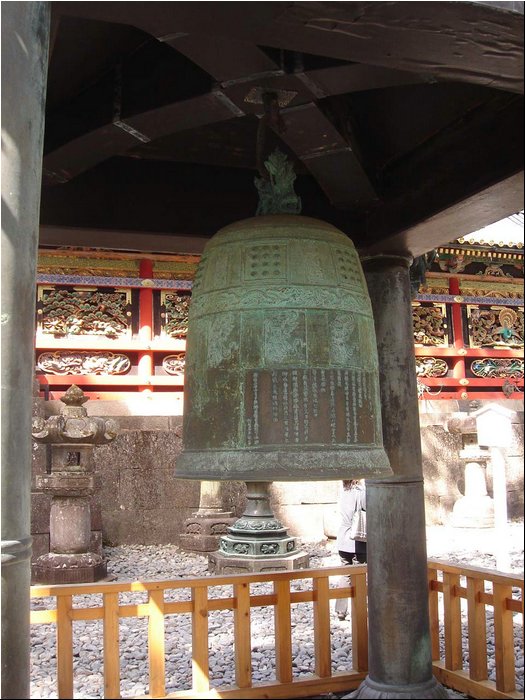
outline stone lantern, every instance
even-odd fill
[[[490,528],[494,527],[494,503],[492,498],[488,495],[486,485],[486,465],[490,456],[487,450],[481,448],[478,442],[477,427],[475,417],[466,415],[462,417],[454,417],[448,421],[447,428],[450,433],[462,435],[462,448],[459,455],[464,464],[464,495],[456,501],[453,508],[452,519],[453,527]]]
[[[33,580],[37,583],[82,583],[100,580],[107,575],[107,562],[102,556],[90,550],[91,538],[91,499],[94,492],[95,478],[93,471],[93,446],[110,443],[117,436],[118,426],[114,420],[97,417],[89,417],[83,404],[89,399],[78,386],[72,385],[60,400],[65,404],[60,415],[51,416],[45,421],[41,416],[33,419],[32,436],[35,441],[51,445],[51,472],[37,477],[37,487],[52,497],[50,515],[50,552],[39,557],[33,565]]]

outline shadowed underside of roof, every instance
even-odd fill
[[[297,173],[296,187],[305,215],[321,218],[343,229],[362,251],[407,251],[416,255],[518,212],[523,206],[523,22],[519,3],[327,2],[61,2],[53,3],[41,209],[42,243],[53,244],[66,229],[80,246],[99,232],[129,236],[127,246],[147,250],[153,246],[194,251],[223,225],[254,215],[258,200],[254,181],[264,159],[276,147],[288,155]]]

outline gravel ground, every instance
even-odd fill
[[[106,549],[108,572],[122,581],[141,579],[147,581],[208,575],[206,557],[184,552],[174,545],[154,546],[121,546]],[[477,530],[442,527],[427,528],[427,556],[495,570],[497,562],[494,553],[501,544],[492,530]],[[78,621],[74,627],[74,654],[75,698],[103,698],[103,671],[100,621]],[[123,618],[120,623],[120,650],[122,674],[121,692],[123,698],[147,694],[147,621],[143,618]],[[167,692],[191,688],[191,615],[176,615],[166,626],[166,662]],[[31,681],[31,698],[56,698],[56,642],[54,625],[33,625],[32,630]],[[212,611],[209,618],[211,683],[215,686],[233,684],[234,678],[232,611]],[[252,609],[252,649],[253,677],[255,682],[265,681],[275,677],[275,660],[272,611],[264,608]],[[312,605],[300,602],[292,607],[292,640],[295,678],[313,672]],[[350,618],[340,622],[334,615],[332,619],[332,657],[334,670],[345,670],[348,664],[351,624]],[[509,523],[505,541],[508,545],[511,572],[523,575],[523,522]],[[311,568],[331,566],[340,563],[332,540],[320,543],[303,543],[301,549],[309,552]],[[516,649],[519,690],[523,691],[523,660],[522,631],[520,627],[516,635]],[[145,594],[121,594],[121,603],[145,602]],[[189,599],[189,590],[170,591],[166,599]],[[488,614],[489,651],[493,646],[493,624]],[[231,587],[216,587],[214,595],[231,594]],[[268,593],[270,584],[257,584],[257,591]],[[33,608],[40,609],[45,606],[45,601],[33,600]],[[300,590],[307,582],[295,582],[291,590]],[[320,696],[326,700],[344,695],[327,693]],[[450,691],[451,698],[464,698],[468,696]],[[489,659],[489,674],[493,671],[494,661]],[[80,606],[82,597],[77,597],[74,604]],[[469,653],[464,644],[465,661]],[[99,595],[96,604],[101,602]]]

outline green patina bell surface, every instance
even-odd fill
[[[351,240],[334,226],[315,219],[291,215],[270,215],[243,220],[220,230],[206,246],[195,278],[189,315],[186,357],[183,437],[183,451],[177,460],[175,477],[214,480],[277,481],[346,479],[392,474],[382,443],[377,354],[371,305],[359,259]]]

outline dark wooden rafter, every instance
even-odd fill
[[[208,36],[201,38],[197,35],[184,33],[165,37],[164,42],[186,56],[210,75],[221,84],[246,80],[253,81],[255,77],[264,78],[284,75],[284,70],[276,65],[274,61],[263,51],[254,44],[240,41],[234,41],[215,36]]]
[[[238,110],[218,91],[210,93],[127,117],[116,115],[113,121],[87,132],[46,154],[43,159],[43,168],[44,184],[63,183],[107,159],[136,147],[138,143],[146,143],[167,134],[239,116]]]
[[[167,43],[217,80],[211,92],[125,116],[121,112],[121,88],[117,76],[113,93],[113,110],[107,109],[108,120],[95,128],[87,127],[84,132],[46,152],[44,159],[44,182],[48,184],[65,182],[101,161],[168,134],[252,113],[261,113],[261,100],[250,99],[250,94],[270,90],[291,96],[289,100],[294,106],[284,116],[285,132],[279,135],[306,165],[335,205],[365,205],[376,200],[375,192],[355,153],[355,149],[316,106],[315,98],[355,90],[372,89],[389,85],[419,82],[425,78],[402,72],[352,65],[326,68],[287,74],[261,49],[251,44],[215,38],[179,34],[169,38]],[[84,94],[80,107],[70,106],[70,112],[84,112],[87,98]],[[99,87],[95,86],[89,99],[94,102],[100,101]],[[304,135],[310,132],[312,144],[306,146]],[[334,163],[338,174],[333,174]]]
[[[206,38],[190,35],[170,40],[172,45],[214,76],[226,94],[241,110],[263,114],[263,92],[274,93],[282,109],[278,134],[310,171],[333,204],[343,206],[366,206],[377,199],[374,189],[351,144],[319,108],[315,100],[320,95],[327,97],[329,85],[336,93],[349,89],[357,73],[355,66],[338,66],[337,73],[340,82],[329,77],[331,68],[313,71],[315,75],[310,79],[308,71],[299,69],[300,78],[296,73],[286,73],[283,68],[275,63],[258,47],[242,42],[227,40],[216,36],[211,43]],[[397,75],[395,79],[403,81],[407,76]],[[352,74],[351,78],[344,72],[345,67]],[[241,74],[239,66],[244,66],[245,72]],[[374,86],[373,82],[368,82],[369,90]],[[255,71],[250,75],[246,69]]]
[[[334,205],[342,207],[352,205],[356,207],[365,207],[379,199],[360,161],[349,142],[336,128],[326,115],[320,110],[317,104],[312,102],[285,110],[282,116],[286,130],[281,134],[281,138],[291,147],[313,175]]]
[[[519,185],[523,178],[523,137],[523,101],[516,95],[502,93],[487,104],[463,117],[460,125],[453,129],[444,129],[403,160],[392,165],[385,185],[388,201],[384,206],[370,213],[366,220],[369,232],[368,245],[383,245],[391,237],[397,246],[403,239],[402,231],[414,229],[419,221],[439,215],[439,212],[454,208],[463,200],[496,202],[494,197],[478,199],[478,192],[502,192],[506,189],[498,184],[506,182],[509,192],[506,196],[508,209],[501,218],[523,208],[523,191]],[[456,237],[454,229],[444,229],[442,235]],[[410,236],[410,246],[414,246],[415,236]],[[485,139],[488,129],[491,133],[491,140]]]
[[[488,3],[466,2],[310,2],[237,2],[233,3],[201,2],[197,13],[193,2],[66,2],[53,3],[57,12],[112,22],[124,22],[140,28],[159,39],[168,40],[184,32],[237,40],[255,44],[320,55],[375,66],[415,73],[432,74],[435,79],[474,83],[523,94],[523,12],[514,11],[517,3],[498,3],[499,7],[493,7]]]
[[[188,90],[186,82],[174,79],[198,68],[177,61],[172,64],[163,55],[165,66],[149,90],[147,105],[143,104],[143,96],[134,97],[133,92],[135,81],[144,80],[143,74],[148,72],[148,65],[141,64],[140,57],[116,65],[112,73],[103,75],[101,79],[68,103],[66,107],[50,114],[47,118],[45,151],[43,161],[44,184],[64,183],[108,158],[127,151],[142,143],[150,142],[167,134],[233,118],[242,114],[220,89],[213,89],[209,76],[202,71],[197,77],[196,86]],[[170,49],[159,44],[165,54],[174,54]]]
[[[406,252],[415,257],[423,254],[439,246],[446,245],[450,238],[452,232],[460,237],[481,229],[514,214],[523,204],[523,194],[524,186],[523,171],[483,189],[457,203],[443,209],[426,218],[422,218],[415,224],[390,235],[385,235],[375,242],[362,242],[360,250],[361,256]]]

